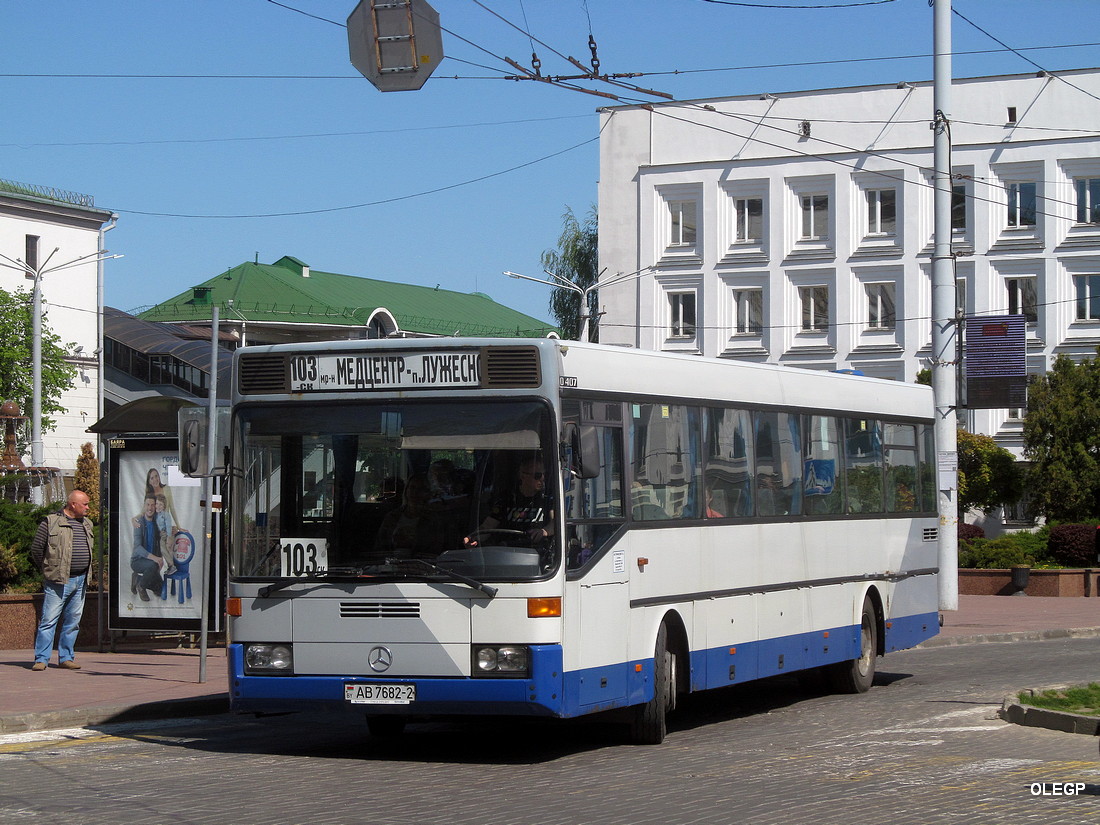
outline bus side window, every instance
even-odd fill
[[[832,416],[807,415],[803,435],[803,491],[805,512],[813,515],[840,514],[843,510],[843,464],[840,446],[840,428],[838,419]]]
[[[705,411],[705,484],[709,498],[706,517],[744,517],[753,515],[753,487],[754,467],[751,413],[745,410],[722,408],[710,408]]]
[[[631,431],[633,451],[631,502],[633,517],[642,521],[682,518],[700,518],[704,507],[701,478],[700,411],[698,407],[664,404],[632,404]]]
[[[585,450],[589,455],[598,454],[599,462],[595,468],[585,464],[585,477],[574,474],[575,465],[567,469],[571,476],[567,479],[564,506],[566,521],[566,556],[568,569],[576,569],[589,561],[621,527],[624,516],[624,485],[622,409],[620,404],[571,400],[563,403],[564,432],[567,451],[573,455],[579,447],[573,434],[580,438],[582,429],[589,442]]]
[[[802,491],[802,469],[799,418],[798,414],[764,411],[754,412],[757,512],[761,516],[776,516],[797,514],[801,512]]]
[[[888,423],[884,427],[886,487],[886,510],[893,513],[914,512],[919,509],[919,489],[916,429],[913,425]]]
[[[845,419],[845,432],[846,478],[848,497],[848,513],[883,513],[883,466],[881,422],[870,419]]]

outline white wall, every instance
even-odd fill
[[[73,474],[82,443],[97,440],[85,430],[96,421],[99,378],[96,354],[98,321],[97,310],[97,265],[91,262],[53,272],[47,270],[95,253],[99,247],[99,226],[111,216],[102,210],[84,209],[37,199],[20,199],[0,191],[0,254],[12,259],[25,258],[27,235],[38,235],[40,266],[53,253],[43,268],[47,271],[42,280],[44,325],[57,334],[71,354],[80,346],[83,350],[69,360],[78,369],[73,384],[59,399],[68,412],[54,416],[58,426],[43,433],[43,465],[60,468],[65,475]],[[8,291],[23,290],[30,293],[34,282],[12,269],[0,266],[0,287]],[[30,465],[29,451],[22,459]],[[23,414],[30,417],[31,409],[24,409]]]
[[[600,291],[602,342],[653,349],[680,350],[711,357],[732,357],[820,369],[854,368],[876,376],[912,382],[930,355],[932,216],[932,84],[922,83],[787,93],[774,98],[746,97],[602,110],[599,267],[608,275],[652,267],[645,276]],[[1038,321],[1028,332],[1028,370],[1043,373],[1059,352],[1078,357],[1092,356],[1100,342],[1100,320],[1077,320],[1073,275],[1100,274],[1100,226],[1075,225],[1073,177],[1100,177],[1100,143],[1094,126],[1100,121],[1100,69],[1060,73],[1074,85],[1036,74],[955,80],[950,113],[955,183],[967,186],[967,231],[954,237],[958,276],[966,279],[966,308],[972,314],[1007,314],[1007,279],[1034,276],[1038,287]],[[1038,186],[1038,221],[1033,230],[1007,229],[1006,183],[1033,180]],[[867,237],[866,189],[896,189],[898,228],[890,237]],[[830,226],[826,241],[801,241],[799,195],[819,192],[830,196]],[[694,339],[668,337],[668,292],[696,291],[699,329]],[[760,244],[734,243],[734,198],[763,197],[765,228]],[[892,331],[868,328],[866,284],[894,283],[898,324]],[[697,240],[692,247],[669,247],[669,200],[694,199],[698,208]],[[733,293],[748,287],[764,289],[763,333],[736,335]],[[825,332],[801,330],[799,286],[829,287],[829,326]],[[1002,410],[970,412],[971,425],[1019,453],[1021,427]],[[1015,107],[1016,123],[1009,123],[1009,107]]]

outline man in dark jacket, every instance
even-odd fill
[[[61,622],[58,644],[59,668],[80,669],[74,658],[74,650],[84,604],[93,540],[91,522],[84,517],[91,501],[83,491],[75,490],[68,497],[66,506],[59,512],[49,516],[40,523],[31,547],[31,558],[43,575],[45,593],[42,612],[36,635],[33,671],[44,671],[51,656],[57,624]]]

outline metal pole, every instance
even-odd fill
[[[41,351],[42,324],[41,289],[42,274],[40,269],[34,273],[32,300],[32,414],[31,463],[34,468],[41,468],[43,464],[42,421],[42,374]],[[37,471],[40,484],[32,486],[32,501],[40,506],[43,502],[42,475]]]
[[[97,258],[97,341],[95,354],[97,358],[97,409],[96,422],[102,420],[104,412],[104,367],[105,363],[104,346],[104,259],[106,252],[104,245],[104,235],[116,225],[117,215],[112,215],[110,224],[100,228]],[[106,458],[102,434],[98,439],[97,458],[99,462],[99,480],[100,484],[99,505],[99,520],[97,540],[97,569],[99,576],[99,585],[97,601],[97,631],[98,651],[103,653],[104,647],[105,613],[104,600],[105,585],[103,560],[105,551],[106,502],[103,465]]]
[[[935,402],[935,438],[937,447],[939,606],[941,610],[958,610],[957,469],[957,339],[954,261],[951,244],[951,205],[950,100],[952,73],[951,60],[951,0],[934,0],[933,12],[934,36],[934,244],[932,267],[932,337],[933,359],[932,380]]]
[[[207,678],[207,665],[209,594],[211,586],[212,557],[214,552],[215,543],[212,537],[212,499],[214,486],[211,471],[215,463],[215,458],[217,439],[216,429],[217,425],[217,397],[219,315],[219,308],[215,304],[212,308],[211,337],[211,359],[208,404],[207,453],[207,474],[203,480],[203,533],[205,540],[205,552],[202,565],[203,571],[201,594],[200,637],[200,664],[199,683],[205,683]]]

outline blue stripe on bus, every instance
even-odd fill
[[[492,678],[386,678],[358,675],[246,676],[243,671],[243,645],[230,644],[228,652],[231,709],[238,712],[273,713],[318,710],[343,710],[434,715],[461,714],[480,714],[561,716],[562,651],[559,645],[531,646],[532,677],[528,679]],[[344,699],[344,684],[355,682],[416,684],[417,700],[414,706],[390,705],[369,706],[347,704]]]
[[[563,673],[561,647],[557,645],[531,646],[532,677],[527,679],[457,678],[427,678],[391,679],[362,676],[296,676],[268,677],[243,675],[243,646],[234,643],[228,647],[231,708],[236,711],[266,713],[315,710],[347,710],[377,713],[410,713],[418,715],[522,715],[572,717],[643,703],[653,697],[653,659],[619,663]],[[691,690],[696,691],[731,685],[857,658],[860,646],[860,628],[854,625],[696,651],[691,654]],[[385,706],[350,705],[343,700],[345,682],[416,683],[417,700],[414,706],[389,705]],[[936,634],[939,625],[937,612],[892,619],[886,629],[885,648],[887,652],[911,647]]]
[[[690,682],[692,691],[706,690],[855,659],[860,653],[860,627],[854,625],[696,651],[690,655]],[[653,663],[652,659],[566,673],[564,716],[575,716],[647,701],[653,696]],[[890,619],[885,633],[884,650],[888,652],[912,647],[938,633],[938,612]]]
[[[856,659],[860,652],[860,626],[852,625],[699,651],[691,655],[692,672],[691,681],[693,690],[709,689]],[[938,613],[931,613],[891,619],[887,624],[884,646],[886,652],[912,647],[938,633]]]

